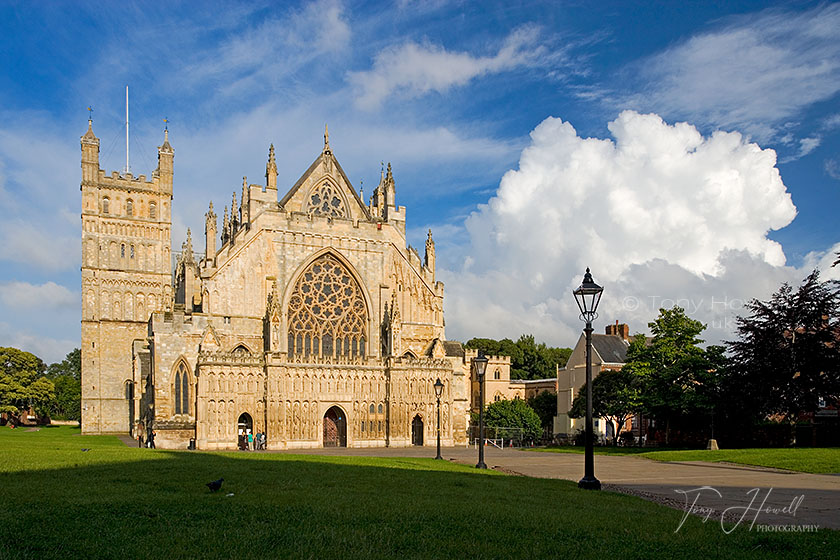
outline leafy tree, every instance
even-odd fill
[[[55,418],[80,421],[81,417],[81,356],[80,349],[75,349],[68,353],[63,361],[51,364],[47,368],[47,376],[51,378],[55,386],[55,398],[51,412],[51,416]]]
[[[19,421],[19,415],[33,405],[39,413],[46,412],[54,396],[54,388],[52,382],[43,377],[45,369],[44,363],[35,355],[15,348],[7,347],[0,347],[0,411],[10,414],[13,422]]]
[[[66,355],[65,359],[60,362],[54,363],[49,365],[46,372],[48,377],[52,378],[56,378],[62,375],[69,376],[80,382],[81,378],[81,354],[80,349],[76,348]]]
[[[519,399],[503,400],[494,402],[485,409],[484,416],[485,425],[490,427],[522,428],[523,438],[537,440],[541,435],[542,431],[540,418],[534,410],[524,401]]]
[[[553,420],[557,413],[557,393],[550,391],[544,391],[526,400],[527,404],[536,412],[540,419],[543,429],[553,426]]]
[[[641,408],[640,379],[627,368],[622,370],[601,372],[592,382],[593,392],[593,416],[604,418],[614,426],[613,444],[617,445],[620,434],[621,428],[630,417]],[[576,395],[568,415],[573,418],[585,417],[586,412],[586,400],[587,396],[586,385],[583,385]]]
[[[473,338],[466,343],[466,347],[470,349],[480,349],[489,355],[505,355],[511,357],[511,379],[542,379],[556,377],[556,366],[563,367],[571,354],[572,350],[568,348],[557,348],[549,347],[544,343],[536,343],[533,335],[521,335],[516,342],[506,338],[499,341],[486,338]]]
[[[699,414],[706,418],[714,402],[708,390],[709,383],[715,375],[709,374],[713,368],[706,353],[699,345],[704,342],[698,337],[706,327],[700,322],[689,318],[681,307],[675,306],[671,309],[660,309],[659,317],[648,325],[653,335],[652,341],[648,341],[643,335],[638,335],[631,341],[627,354],[626,370],[639,378],[641,404],[646,414],[666,422],[666,442],[669,441],[671,421]]]
[[[48,416],[55,403],[56,396],[54,383],[45,377],[40,377],[29,385],[28,390],[29,402],[38,416]]]
[[[795,420],[800,413],[816,411],[819,397],[840,399],[840,284],[834,281],[820,282],[819,272],[815,269],[797,289],[786,283],[767,301],[752,300],[746,305],[749,315],[736,318],[738,339],[728,344],[730,352],[731,386],[736,387],[745,407],[749,407],[752,413],[761,416],[779,414]]]

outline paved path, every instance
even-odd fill
[[[748,526],[752,523],[772,525],[792,525],[815,524],[822,528],[840,529],[840,476],[799,473],[741,465],[698,462],[661,462],[629,456],[607,456],[595,455],[595,473],[606,489],[632,494],[685,511],[693,504],[695,513],[717,521],[725,511],[727,521],[737,521],[742,518],[742,525]],[[537,452],[489,447],[484,451],[487,466],[534,477],[566,479],[576,481],[582,477],[584,469],[583,454]],[[311,454],[398,457],[435,457],[435,448],[420,448],[314,449],[297,452]],[[441,453],[445,459],[473,465],[477,462],[477,450],[473,448],[444,448]]]
[[[117,436],[126,446],[131,447],[139,447],[136,439],[127,434],[118,434]]]

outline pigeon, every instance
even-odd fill
[[[86,452],[90,450],[90,448],[82,448],[81,450],[82,452]]]
[[[221,487],[224,480],[223,478],[219,478],[221,479],[207,483],[206,485],[210,490],[211,492],[215,492],[219,490]]]

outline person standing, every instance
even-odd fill
[[[155,439],[156,433],[153,429],[149,434],[148,438],[148,442],[149,448],[155,449]]]
[[[253,433],[249,430],[247,435],[248,441],[248,449],[251,451],[255,450],[254,449],[254,440]]]

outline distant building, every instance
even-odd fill
[[[544,391],[557,392],[557,378],[531,380],[519,379],[510,379],[511,357],[503,356],[487,356],[488,363],[485,375],[485,394],[484,403],[486,407],[496,401],[519,399],[526,400]],[[477,414],[480,400],[478,379],[473,374],[472,381],[472,389],[471,410]],[[477,350],[467,349],[465,360],[468,365],[477,355]]]
[[[572,419],[568,415],[577,392],[586,382],[586,339],[583,333],[574,348],[564,368],[557,368],[558,413],[554,422],[554,434],[561,438],[572,437],[577,430],[585,428],[585,418]],[[629,344],[629,326],[617,322],[613,325],[608,325],[605,330],[605,334],[592,334],[592,379],[594,380],[601,371],[621,370],[626,361]],[[607,433],[607,423],[602,419],[595,418],[593,427],[596,434],[603,437],[612,437],[612,433]],[[630,429],[630,419],[622,429]]]
[[[488,362],[485,373],[484,402],[485,407],[495,402],[502,400],[525,399],[525,385],[520,381],[510,379],[510,370],[511,358],[507,356],[487,356]],[[473,372],[471,379],[472,390],[471,411],[477,414],[480,404],[480,385]],[[477,355],[477,349],[467,349],[465,360],[468,365]]]
[[[558,387],[558,378],[554,378],[527,380],[519,380],[518,382],[522,383],[526,400],[545,392],[557,393]]]

